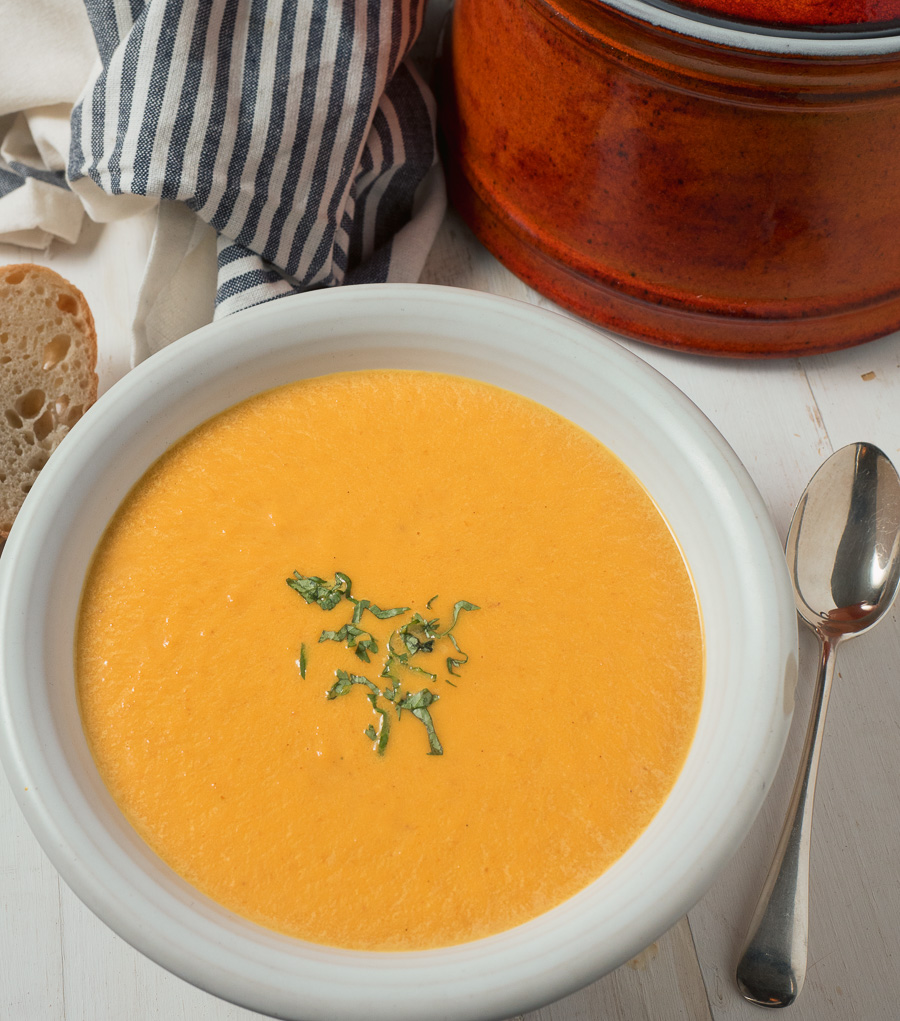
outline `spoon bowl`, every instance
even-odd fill
[[[800,499],[789,529],[785,550],[799,616],[817,633],[823,646],[813,698],[813,708],[792,798],[776,852],[754,914],[735,975],[745,999],[764,1006],[786,1007],[796,999],[804,981],[807,957],[809,856],[814,789],[838,642],[871,629],[890,608],[900,583],[900,477],[886,454],[869,443],[855,443],[839,449],[817,470]]]
[[[854,636],[874,626],[892,602],[900,580],[900,478],[885,454],[871,444],[855,443],[838,450],[821,466],[799,501],[786,542],[786,555],[794,584],[796,606],[801,617],[813,629],[832,638]]]

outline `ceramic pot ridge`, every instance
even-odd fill
[[[900,70],[900,32],[865,35],[768,31],[696,21],[632,0],[618,0],[616,6],[591,0],[458,0],[442,66],[443,129],[449,158],[451,197],[481,240],[518,275],[546,295],[590,320],[654,343],[708,353],[748,357],[808,354],[857,344],[900,328]]]

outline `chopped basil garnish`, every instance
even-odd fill
[[[355,625],[361,620],[363,612],[367,610],[379,619],[387,619],[409,611],[409,607],[403,607],[387,609],[381,609],[376,605],[365,599],[361,600],[350,599],[356,604],[352,620]]]
[[[454,604],[451,625],[442,635],[449,635],[455,627],[458,621],[459,614],[461,610],[471,611],[478,610],[478,606],[465,600],[461,600]]]
[[[430,708],[440,697],[426,687],[415,693],[403,692],[401,679],[404,671],[424,676],[434,684],[438,676],[412,660],[415,656],[435,652],[435,644],[447,638],[456,653],[445,657],[447,672],[458,678],[458,669],[468,661],[468,655],[461,650],[453,633],[461,612],[480,609],[475,604],[461,600],[454,604],[449,626],[441,631],[439,617],[427,618],[418,612],[394,630],[385,641],[385,655],[380,676],[391,682],[382,689],[366,677],[339,669],[335,671],[336,679],[326,693],[326,698],[333,700],[350,692],[355,685],[368,688],[366,696],[374,712],[380,716],[379,728],[370,723],[363,733],[376,747],[377,754],[384,755],[389,739],[391,722],[390,712],[379,703],[379,697],[393,705],[399,720],[404,710],[416,717],[425,727],[431,755],[443,755],[443,748],[436,734]],[[308,604],[315,603],[328,612],[346,598],[354,607],[351,619],[337,630],[323,630],[318,640],[342,642],[367,664],[379,650],[378,639],[359,625],[366,610],[379,620],[386,620],[409,612],[409,607],[383,609],[366,599],[358,599],[352,595],[352,581],[345,573],[336,572],[333,584],[315,576],[304,576],[295,571],[286,583],[301,595]],[[301,677],[306,678],[308,656],[306,644],[302,642],[299,662]],[[424,606],[428,611],[438,597],[434,595]],[[446,683],[455,688],[455,684],[447,678]]]
[[[334,584],[330,584],[324,580],[315,576],[305,577],[295,571],[291,578],[286,579],[288,585],[302,596],[307,604],[316,603],[324,610],[331,610],[338,604],[344,595],[350,598],[351,581],[347,576],[336,572]]]
[[[328,691],[325,696],[330,700],[345,694],[350,691],[353,685],[361,685],[367,687],[377,696],[380,692],[377,686],[372,682],[363,676],[355,674],[350,674],[346,671],[339,669],[335,672],[337,680]]]
[[[398,717],[403,709],[407,709],[424,724],[428,738],[430,747],[429,755],[443,755],[443,748],[435,732],[431,715],[428,707],[440,698],[429,689],[424,689],[414,694],[408,694],[397,706]]]
[[[380,732],[376,734],[374,728],[370,725],[366,732],[368,737],[369,730],[374,735],[372,739],[378,738],[378,742],[376,748],[378,754],[383,755],[387,746],[390,730],[390,717],[387,712],[378,705],[376,694],[369,693],[367,697],[374,711],[381,715],[381,725]]]
[[[369,653],[375,654],[379,651],[376,639],[368,632],[351,623],[347,623],[339,631],[323,630],[319,638],[319,643],[329,640],[346,643],[347,648],[354,650],[357,657],[366,662],[370,662]]]

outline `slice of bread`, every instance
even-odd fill
[[[60,442],[97,397],[97,344],[93,316],[82,293],[57,273],[39,265],[21,264],[0,267],[0,484],[0,545],[5,538],[36,476]]]

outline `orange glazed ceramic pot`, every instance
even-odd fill
[[[444,54],[442,86],[443,130],[449,158],[451,198],[478,236],[513,272],[561,305],[617,331],[665,346],[743,357],[810,354],[850,346],[900,329],[900,0],[710,0],[687,7],[636,0],[457,0]]]

